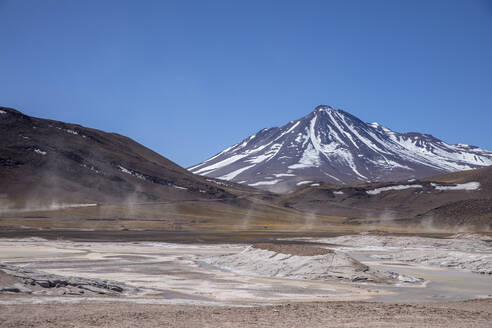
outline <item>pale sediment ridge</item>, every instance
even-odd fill
[[[340,245],[335,250],[350,252],[372,251],[381,253],[371,255],[372,258],[380,260],[387,260],[423,264],[433,266],[445,267],[461,269],[482,274],[492,274],[492,238],[486,236],[466,233],[462,233],[446,238],[403,237],[368,235],[348,235],[331,238],[309,239],[314,242]]]
[[[373,270],[368,266],[359,262],[344,252],[316,247],[292,245],[258,244],[247,248],[240,253],[205,257],[200,259],[209,264],[234,272],[261,276],[309,280],[331,281],[336,280],[345,280],[353,282],[392,283],[412,283],[423,282],[417,278],[398,274],[393,272]]]

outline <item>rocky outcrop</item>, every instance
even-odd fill
[[[66,277],[34,270],[25,269],[21,267],[3,263],[0,263],[0,271],[9,276],[17,279],[20,282],[12,284],[10,279],[8,286],[0,286],[0,293],[18,293],[37,294],[60,295],[76,295],[87,294],[92,295],[96,294],[103,295],[135,294],[138,289],[115,281],[96,279],[91,279],[76,277]]]

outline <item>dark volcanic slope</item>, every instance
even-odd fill
[[[492,166],[479,169],[457,172],[440,175],[421,180],[410,180],[398,182],[376,183],[351,186],[339,186],[323,183],[306,186],[293,193],[282,196],[282,205],[317,214],[341,216],[352,218],[365,218],[377,220],[394,220],[409,219],[409,222],[431,221],[436,225],[471,225],[487,229],[492,228]],[[358,220],[348,220],[347,223],[354,223]]]
[[[0,107],[0,201],[3,208],[30,205],[39,205],[51,202],[87,202],[160,201],[174,199],[189,199],[220,198],[233,196],[217,184],[195,175],[156,153],[128,138],[114,133],[109,133],[72,124],[30,117],[10,108]]]
[[[280,128],[276,127],[262,130],[239,143],[228,148],[217,155],[189,169],[194,173],[237,182],[273,191],[286,191],[314,181],[321,181],[336,184],[350,184],[366,182],[389,181],[426,177],[442,173],[477,168],[492,164],[492,152],[472,146],[460,144],[450,145],[428,134],[412,133],[398,133],[376,123],[369,124],[342,110],[335,110],[328,106],[318,106],[314,111],[299,120],[293,121]]]

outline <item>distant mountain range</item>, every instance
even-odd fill
[[[467,225],[489,229],[492,224],[492,166],[414,180],[407,178],[431,174],[435,171],[455,171],[462,168],[477,167],[491,162],[491,153],[475,147],[462,145],[448,145],[428,135],[397,133],[376,124],[366,124],[347,113],[322,106],[307,116],[284,127],[264,130],[223,152],[194,170],[232,180],[240,180],[242,184],[196,175],[127,137],[69,123],[32,117],[10,108],[0,107],[0,220],[0,230],[17,226],[22,234],[28,229],[63,227],[71,229],[75,227],[121,229],[129,219],[137,219],[139,229],[180,229],[183,224],[200,229],[201,224],[220,229],[235,224],[237,230],[256,222],[255,229],[265,229],[266,222],[289,225],[305,221],[309,217],[330,216],[322,220],[345,225],[378,224],[381,220],[406,225],[427,222],[437,225]],[[277,194],[253,188],[278,186],[297,188],[293,193]],[[395,179],[395,182],[366,183],[365,179],[384,179]],[[342,180],[356,182],[340,185]],[[246,163],[246,168],[234,166]]]
[[[473,146],[462,144],[451,145],[430,135],[415,132],[399,133],[377,123],[367,123],[342,110],[337,110],[325,105],[320,105],[307,115],[280,127],[264,129],[201,163],[189,168],[193,173],[235,182],[271,191],[288,191],[308,183],[321,181],[333,184],[352,184],[385,181],[395,181],[420,178],[443,173],[477,168],[492,165],[492,152]]]

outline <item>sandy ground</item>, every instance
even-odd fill
[[[399,304],[352,302],[340,302],[289,304],[274,306],[239,308],[194,306],[115,304],[111,303],[99,304],[82,303],[76,306],[66,304],[48,305],[18,305],[0,306],[0,326],[6,328],[39,327],[162,327],[275,327],[421,327],[490,327],[492,320],[492,300],[482,300],[480,301],[437,303],[419,305],[413,304]]]

